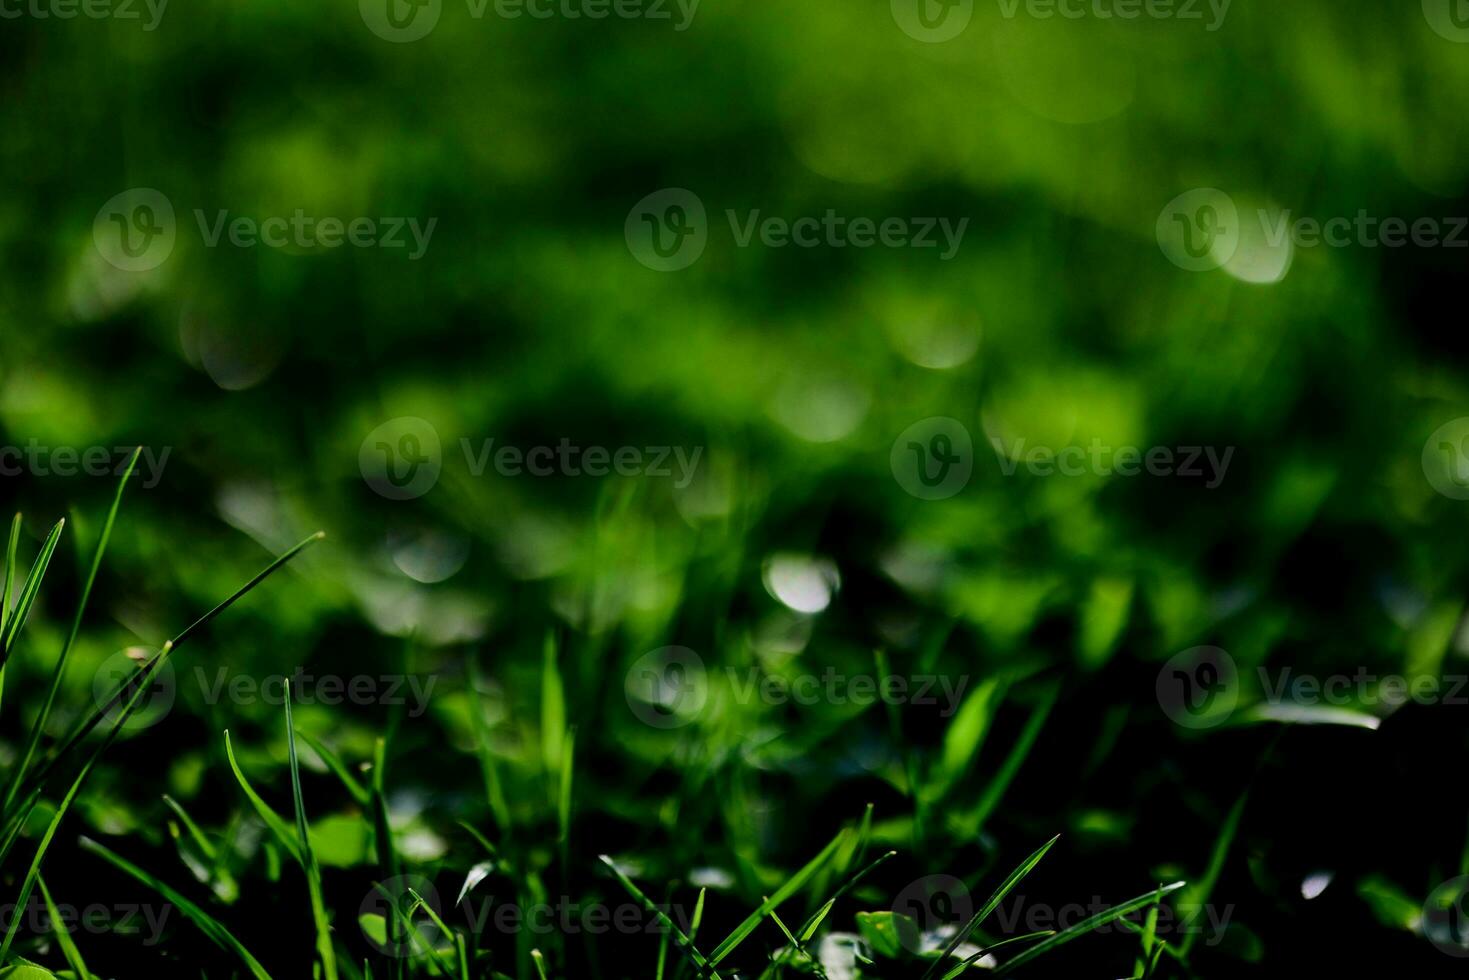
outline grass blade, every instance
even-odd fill
[[[601,855],[600,859],[610,870],[625,890],[648,911],[656,916],[660,924],[677,939],[680,947],[691,959],[700,975],[708,975],[717,980],[719,974],[712,969],[713,963],[699,952],[690,936],[684,934],[668,915],[651,901],[616,865],[608,855]],[[702,911],[703,894],[701,891],[699,911]],[[696,911],[696,921],[699,916]]]
[[[80,980],[90,980],[91,974],[73,940],[69,930],[63,924],[63,920],[43,879],[38,876],[37,885],[40,891],[59,947],[68,965]]]
[[[256,980],[272,980],[270,975],[259,962],[225,927],[197,905],[163,882],[91,839],[82,836],[79,840],[80,847],[101,857],[117,868],[158,893],[198,927],[215,944],[236,954]]]
[[[845,839],[849,831],[843,830],[814,858],[772,895],[764,900],[759,907],[740,923],[730,935],[714,949],[710,956],[710,963],[715,966],[731,953],[759,924],[776,907],[802,888],[805,884],[831,857]]]
[[[39,787],[54,769],[57,764],[74,750],[126,696],[127,689],[134,684],[146,686],[164,659],[185,642],[196,632],[250,592],[299,554],[302,550],[325,537],[324,532],[318,531],[277,558],[250,580],[171,640],[133,677],[123,681],[103,704],[99,705],[73,732],[62,745],[52,751],[36,773],[27,778],[27,787]]]
[[[1158,900],[1160,896],[1168,894],[1185,886],[1186,882],[1179,881],[1150,891],[1095,915],[1062,931],[1004,963],[993,972],[996,977],[1006,974],[1027,962],[1049,951]]]
[[[99,536],[92,560],[69,632],[56,661],[48,691],[20,761],[14,768],[4,797],[4,807],[9,807],[25,773],[29,768],[43,734],[63,678],[66,665],[80,628],[113,529],[124,491],[141,452],[140,448],[134,451],[120,480]]]
[[[284,684],[285,692],[284,702],[289,765],[296,829],[300,844],[299,860],[306,876],[316,932],[317,951],[327,980],[337,980],[338,976],[329,919],[325,907],[321,875],[310,844],[309,829],[303,802],[292,712],[293,694],[289,679]]]
[[[25,623],[39,591],[43,579],[65,525],[65,519],[60,519],[52,528],[30,570],[19,594],[14,610],[10,613],[3,631],[3,647],[0,651],[0,666],[7,662],[14,642]]]
[[[968,936],[999,904],[1003,899],[1039,862],[1059,839],[1059,834],[1049,840],[1015,868],[980,910],[958,931],[939,957],[929,967],[923,974],[925,980],[961,945]]]

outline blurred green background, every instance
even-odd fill
[[[320,527],[329,537],[210,629],[176,664],[177,704],[112,750],[48,859],[48,882],[73,902],[134,887],[73,846],[80,832],[208,898],[174,850],[160,793],[171,793],[213,832],[249,817],[221,755],[225,727],[267,798],[290,812],[278,706],[205,702],[194,672],[410,674],[436,681],[421,717],[385,705],[299,706],[296,723],[356,764],[389,732],[388,780],[400,845],[450,899],[480,852],[459,819],[491,837],[554,893],[614,896],[595,855],[635,856],[642,881],[687,883],[694,869],[720,869],[709,910],[721,934],[871,801],[879,839],[900,850],[856,907],[885,908],[908,881],[942,872],[988,883],[1053,833],[1066,834],[1032,884],[1043,901],[1121,900],[1169,880],[1206,878],[1230,808],[1251,787],[1238,831],[1222,849],[1211,901],[1236,907],[1225,939],[1168,969],[1201,976],[1379,965],[1432,977],[1459,965],[1415,933],[1421,900],[1466,868],[1465,710],[1410,704],[1367,728],[1236,723],[1196,732],[1171,723],[1154,694],[1163,662],[1200,643],[1229,650],[1254,701],[1256,671],[1466,674],[1464,503],[1436,492],[1419,460],[1431,432],[1467,412],[1462,250],[1277,247],[1248,236],[1225,268],[1190,273],[1169,262],[1154,232],[1167,203],[1192,188],[1220,188],[1246,213],[1450,218],[1469,209],[1469,48],[1436,32],[1417,4],[1234,1],[1218,31],[1178,19],[1041,19],[980,1],[963,33],[940,44],[915,39],[880,0],[780,5],[704,0],[689,21],[506,18],[447,0],[431,33],[407,44],[383,40],[353,3],[172,3],[157,22],[23,17],[0,24],[0,256],[0,444],[170,450],[157,486],[131,485],[53,726],[58,733],[92,706],[93,676],[118,649],[159,645],[288,546]],[[987,741],[945,803],[919,820],[907,766],[940,758],[947,721],[932,710],[741,704],[717,696],[723,666],[781,674],[873,671],[877,648],[899,673],[934,672],[1008,686]],[[114,480],[30,471],[0,480],[2,502],[25,513],[25,562],[56,517],[73,518],[50,581],[8,672],[0,749],[14,755],[61,642]],[[968,218],[959,250],[739,247],[725,215],[818,216]],[[279,976],[305,976],[312,939],[302,883],[241,846],[238,893],[209,899]],[[1226,478],[1005,475],[990,438],[1048,446],[1234,446]],[[302,210],[312,216],[438,219],[426,249],[207,246],[194,212],[261,219]],[[460,447],[511,444],[701,448],[696,479],[475,474]],[[306,808],[334,834],[327,886],[344,947],[365,955],[354,912],[375,876],[368,825],[312,754]],[[690,647],[710,666],[714,705],[690,726],[643,725],[623,690],[627,670],[651,649]],[[662,188],[688,188],[708,209],[708,248],[688,269],[659,273],[636,260],[623,233],[631,208]],[[973,477],[952,499],[917,500],[894,477],[889,452],[907,427],[934,416],[958,419],[974,437]],[[176,213],[174,250],[155,269],[119,270],[95,244],[99,208],[131,187],[157,189]],[[374,429],[403,416],[426,420],[440,439],[442,473],[430,491],[406,501],[375,494],[358,459]],[[228,960],[182,922],[165,952],[117,937],[86,937],[119,975],[229,975]],[[561,843],[547,768],[543,646],[550,635],[577,739],[571,835]],[[558,945],[556,975],[650,976],[655,939]],[[1119,934],[1076,944],[1068,976],[1127,976],[1136,942]],[[983,802],[1007,751],[1054,690],[1060,696],[1002,801]],[[831,593],[821,612],[794,611],[769,584],[777,556]],[[488,724],[509,813],[493,813],[475,755],[474,711]],[[495,938],[505,975],[526,964],[516,936]],[[1332,885],[1307,902],[1302,880],[1325,871]]]

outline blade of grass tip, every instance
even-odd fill
[[[802,927],[800,935],[803,941],[809,940],[836,902],[859,883],[864,878],[883,863],[896,856],[897,850],[890,850],[873,861],[846,881],[818,911],[811,916]]]
[[[42,582],[65,525],[64,517],[52,527],[22,586],[14,609],[5,625],[3,636],[3,648],[0,652],[0,666],[7,662],[15,640],[26,621],[37,596]]]
[[[105,702],[95,708],[62,744],[49,753],[47,759],[34,774],[27,777],[27,785],[39,786],[50,774],[54,767],[97,727],[103,719],[126,695],[127,690],[132,684],[147,685],[163,661],[194,634],[284,566],[306,548],[325,537],[325,532],[319,531],[299,543],[277,558],[245,584],[164,645],[135,675],[122,681]]]
[[[19,765],[14,766],[4,799],[4,808],[10,807],[24,774],[29,768],[43,734],[62,682],[67,661],[80,629],[101,564],[110,539],[125,488],[138,460],[141,448],[134,451],[120,480],[101,530],[69,632],[54,666],[50,684],[39,714],[33,726]]]
[[[851,830],[844,829],[814,858],[765,901],[741,923],[734,930],[710,955],[709,961],[713,965],[717,965],[748,937],[765,917],[781,903],[801,889],[805,884],[831,857],[846,838]]]
[[[986,787],[971,819],[972,826],[966,828],[966,834],[977,836],[995,810],[1029,754],[1060,694],[1060,684],[1055,682],[1043,696],[1041,702],[1034,708],[1017,740],[1008,754],[999,771]]]
[[[481,832],[466,821],[459,820],[455,822],[472,836],[481,846],[492,859],[498,862],[499,858],[499,850]]]
[[[254,810],[274,836],[298,864],[301,860],[300,848],[293,831],[256,792],[240,768],[233,752],[230,734],[228,730],[224,731],[227,761],[234,776]]]
[[[1135,975],[1140,976],[1144,975],[1146,971],[1146,963],[1152,950],[1155,941],[1159,907],[1162,897],[1160,892],[1153,904],[1149,909],[1140,938],[1140,953],[1135,962],[1134,969]]]
[[[65,927],[64,922],[43,878],[38,876],[37,885],[41,893],[54,934],[67,964],[80,980],[88,980],[91,974],[73,940],[69,929]]]
[[[316,930],[317,947],[326,980],[337,980],[338,974],[329,918],[325,908],[321,875],[310,843],[309,830],[303,801],[292,711],[293,693],[289,679],[284,684],[284,703],[289,766],[297,834],[300,842],[300,861],[307,878],[308,888]]]
[[[216,857],[217,850],[193,819],[179,803],[167,794],[163,794],[162,799],[166,806],[177,816],[192,840],[202,853],[206,860],[213,862]]]
[[[84,836],[78,840],[80,848],[95,854],[144,885],[158,893],[198,927],[212,942],[237,956],[256,980],[272,980],[270,975],[253,955],[221,924],[200,907],[160,880],[96,842]]]
[[[954,980],[972,965],[981,958],[1004,946],[1029,940],[1054,935],[1054,930],[1042,930],[1000,940],[986,947],[971,955],[944,975],[942,980]]]
[[[930,965],[923,975],[925,980],[965,941],[969,935],[999,904],[1003,899],[1043,858],[1059,839],[1059,834],[1045,843],[1014,869],[985,904],[954,936],[938,958]]]
[[[1184,901],[1188,906],[1196,906],[1199,912],[1206,905],[1221,874],[1231,845],[1236,835],[1249,794],[1247,789],[1235,802],[1223,823],[1215,842],[1205,874],[1196,887],[1190,889]],[[1197,933],[1190,931],[1180,944],[1180,953],[1185,956],[1190,952]]]
[[[410,897],[414,899],[406,910],[400,907],[397,900],[380,883],[374,882],[373,887],[383,897],[393,913],[392,921],[399,923],[399,927],[405,930],[401,935],[409,938],[407,948],[410,955],[420,948],[429,954],[436,972],[452,977],[452,968],[439,951],[433,942],[426,938],[412,919],[412,915],[420,906],[427,908],[420,897],[410,889]],[[401,940],[394,940],[393,949],[402,949]],[[395,960],[407,960],[410,956],[398,955]]]
[[[802,941],[797,938],[780,918],[777,912],[772,910],[770,916],[785,936],[791,948],[803,956],[813,965],[815,974],[822,980],[826,980],[826,975],[819,960],[810,953]]]
[[[415,902],[413,910],[421,908],[439,929],[445,937],[454,937],[456,951],[460,946],[459,941],[459,934],[451,930],[430,904],[426,902],[415,889],[409,888],[408,893]],[[467,963],[460,962],[460,972],[467,972]]]
[[[654,914],[661,925],[678,940],[679,947],[693,962],[698,973],[702,976],[707,975],[716,979],[720,975],[712,969],[713,963],[695,948],[692,937],[684,934],[668,915],[656,905],[620,870],[609,856],[600,854],[599,859],[606,865],[621,885],[646,911]],[[695,916],[702,912],[703,894],[701,890],[700,903]]]
[[[706,892],[707,888],[701,887],[696,903],[690,926],[689,938],[691,942],[696,939],[701,926],[705,907]]]
[[[536,969],[539,980],[548,980],[547,972],[545,967],[543,955],[539,949],[533,949],[531,953],[531,957]]]
[[[1160,895],[1166,895],[1185,886],[1186,882],[1180,881],[1148,892],[1095,915],[1062,931],[1011,959],[997,968],[992,974],[996,977],[1007,974],[1025,963],[1047,952],[1158,900]]]
[[[16,571],[19,538],[22,526],[22,514],[18,511],[13,518],[7,546],[3,590],[0,594],[0,636],[4,636],[4,629],[9,620],[10,602]]]
[[[370,793],[351,773],[339,756],[317,739],[305,732],[299,729],[295,730],[296,737],[305,742],[337,777],[358,805],[366,808],[370,802]]]
[[[0,637],[3,637],[8,619],[16,565],[19,536],[22,524],[22,515],[17,511],[13,520],[6,552],[3,589],[0,593]],[[0,664],[0,698],[3,698],[5,667]]]
[[[146,692],[148,685],[139,686],[112,728],[81,767],[55,812],[37,847],[24,879],[14,908],[23,909],[27,907],[40,866],[59,827],[91,770],[119,735]],[[22,917],[15,914],[0,946],[0,964],[5,963]]]

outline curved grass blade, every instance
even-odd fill
[[[237,781],[250,803],[270,831],[295,860],[301,861],[301,849],[295,833],[255,791],[239,767],[233,751],[229,730],[224,732],[227,761]]]
[[[165,899],[179,909],[184,916],[196,924],[211,941],[238,956],[255,980],[272,980],[271,976],[251,953],[221,924],[200,907],[169,886],[93,840],[84,836],[79,838],[79,847],[101,857],[117,868],[158,893]]]
[[[141,452],[141,447],[134,451],[121,478],[100,533],[92,560],[69,632],[54,667],[50,685],[40,712],[32,729],[20,762],[13,768],[11,778],[5,793],[4,806],[9,807],[25,773],[29,768],[43,734],[63,678],[66,665],[80,628],[113,529],[124,491]]]
[[[1010,874],[986,903],[955,935],[943,952],[928,968],[923,975],[926,980],[965,940],[968,936],[999,904],[1018,882],[1024,878],[1039,862],[1059,839],[1059,834],[1048,841],[1033,853]]]
[[[1000,940],[974,953],[944,975],[942,980],[954,980],[978,960],[999,948],[1012,944],[1038,938],[1051,936],[1055,934],[1054,930],[1042,930]]]
[[[53,750],[35,774],[26,778],[27,787],[39,787],[47,778],[58,763],[95,729],[126,695],[128,688],[135,684],[146,687],[165,658],[198,631],[259,585],[309,546],[325,537],[325,532],[318,531],[277,558],[240,588],[173,638],[132,677],[121,682],[105,702],[97,707],[73,732],[63,744]]]
[[[24,625],[37,596],[43,579],[65,525],[64,517],[52,527],[24,582],[15,607],[8,618],[3,631],[3,647],[0,651],[0,666],[7,661],[15,639]]]
[[[295,729],[296,737],[302,740],[321,758],[323,762],[338,778],[356,802],[363,807],[369,806],[371,797],[369,792],[351,773],[340,757],[318,740],[305,732]]]
[[[91,974],[73,940],[69,930],[63,925],[64,921],[43,879],[38,876],[37,881],[58,945],[68,965],[80,980],[90,980]]]
[[[18,511],[13,519],[6,554],[3,588],[0,592],[0,637],[3,637],[10,607],[10,598],[13,588],[17,558],[18,542],[22,524],[22,515]],[[5,670],[4,666],[0,664],[0,697],[3,697]]]
[[[678,945],[690,958],[701,976],[707,975],[718,980],[719,974],[713,970],[713,963],[699,952],[690,936],[684,934],[668,915],[651,901],[615,864],[609,856],[600,854],[599,859],[608,867],[625,890],[648,911],[656,916],[660,924],[678,940]],[[703,892],[700,894],[700,911],[702,911]],[[696,920],[700,916],[696,911]]]
[[[1095,915],[1062,931],[1011,959],[996,969],[993,975],[997,977],[1007,974],[1027,962],[1049,951],[1156,901],[1162,896],[1184,887],[1187,882],[1180,881],[1150,891]]]
[[[338,976],[329,918],[326,911],[320,870],[310,844],[309,827],[305,814],[292,714],[293,694],[290,681],[286,679],[284,700],[288,754],[296,829],[300,844],[299,860],[306,876],[316,932],[316,945],[326,980],[337,980]]]

